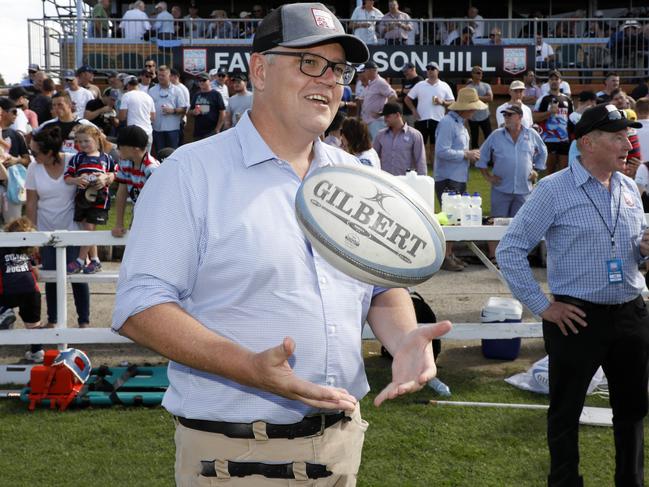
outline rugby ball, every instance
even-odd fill
[[[385,172],[361,166],[325,166],[317,169],[304,179],[297,192],[295,205],[298,222],[314,249],[332,266],[361,281],[381,287],[405,287],[419,284],[429,279],[441,266],[445,253],[445,241],[443,231],[431,209],[415,191],[395,177]]]

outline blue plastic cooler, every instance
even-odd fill
[[[481,322],[485,324],[492,323],[521,323],[522,319],[522,306],[520,302],[512,298],[490,297],[486,305],[481,312]],[[482,339],[482,353],[486,358],[504,360],[515,360],[518,356],[520,351],[521,341],[520,337],[512,339]]]

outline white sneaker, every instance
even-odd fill
[[[42,363],[44,359],[44,350],[40,350],[36,352],[32,352],[28,350],[25,354],[25,359],[29,361],[31,361],[35,363]]]
[[[0,315],[0,330],[7,330],[13,328],[13,325],[16,320],[16,316],[12,308],[6,308]]]

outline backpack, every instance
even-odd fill
[[[26,181],[27,169],[21,164],[14,164],[7,169],[8,174],[7,191],[7,199],[13,204],[23,204],[26,200],[25,179]]]
[[[411,290],[410,295],[412,300],[418,324],[419,323],[436,323],[437,319],[435,314],[430,306],[419,293]],[[436,361],[441,351],[441,340],[435,338],[432,342],[434,356]],[[391,354],[381,345],[381,355],[388,358],[392,358]]]

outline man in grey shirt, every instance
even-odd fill
[[[231,87],[234,94],[229,99],[229,103],[226,109],[224,128],[225,129],[235,126],[243,114],[248,110],[252,108],[252,93],[247,90],[247,76],[244,72],[236,71],[229,75],[231,82]]]
[[[488,107],[483,110],[477,110],[473,116],[469,119],[470,139],[470,148],[475,149],[479,148],[479,131],[482,130],[485,141],[492,131],[490,120],[490,112]],[[488,103],[494,100],[492,90],[489,84],[482,81],[483,71],[481,66],[477,65],[472,67],[471,80],[466,86],[475,89],[481,102]]]
[[[156,155],[162,149],[167,147],[175,149],[180,146],[180,136],[182,119],[188,109],[188,104],[181,89],[170,82],[170,71],[167,66],[163,65],[158,68],[158,77],[159,83],[150,89],[148,93],[154,102],[157,116],[153,122],[153,143]]]

